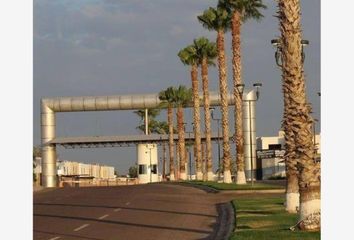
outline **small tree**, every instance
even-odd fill
[[[133,178],[137,178],[138,175],[137,166],[131,166],[128,171],[129,175],[129,177]]]

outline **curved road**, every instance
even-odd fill
[[[144,185],[109,187],[63,188],[52,189],[34,193],[34,240],[69,240],[73,239],[92,240],[164,240],[213,239],[217,228],[218,211],[216,206],[219,203],[228,201],[215,196],[219,194],[208,193],[192,187],[170,184],[150,184]]]

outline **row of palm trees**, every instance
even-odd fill
[[[174,157],[174,140],[173,136],[174,132],[173,119],[173,109],[177,107],[177,119],[178,147],[177,152],[179,155],[179,178],[182,180],[187,180],[186,169],[186,151],[185,140],[184,117],[184,108],[190,104],[192,99],[192,90],[182,85],[177,88],[173,87],[166,88],[166,90],[159,93],[159,99],[162,101],[161,106],[167,108],[169,136],[169,145],[170,167],[170,180],[175,180]]]
[[[235,121],[236,161],[237,170],[236,184],[246,184],[244,162],[242,122],[242,96],[238,95],[237,86],[243,83],[242,76],[241,53],[241,29],[244,22],[249,19],[260,20],[263,16],[260,11],[266,7],[261,0],[219,0],[216,8],[210,7],[197,17],[200,23],[207,29],[217,32],[216,44],[203,37],[194,40],[192,44],[182,49],[178,55],[183,64],[190,66],[192,89],[188,90],[182,86],[175,88],[171,87],[160,93],[160,98],[168,107],[168,119],[170,139],[170,166],[171,180],[174,180],[173,131],[173,120],[172,109],[177,106],[178,135],[179,133],[178,149],[180,160],[181,179],[185,181],[185,149],[183,119],[183,108],[192,99],[194,112],[193,117],[194,124],[195,144],[194,156],[196,163],[196,175],[198,180],[202,180],[201,160],[200,105],[198,73],[198,67],[201,66],[201,74],[202,78],[206,144],[207,180],[211,180],[212,175],[210,114],[209,110],[208,73],[208,65],[214,65],[216,56],[219,74],[219,83],[221,100],[223,151],[223,160],[224,182],[231,183],[230,167],[231,159],[229,139],[227,68],[225,49],[225,33],[231,29],[232,39],[232,47],[233,93],[235,101],[235,108],[234,115]],[[318,164],[314,162],[311,125],[312,127],[309,105],[306,99],[301,46],[300,0],[278,0],[283,64],[282,71],[284,99],[284,113],[283,126],[285,134],[287,180],[287,198],[286,209],[290,212],[294,212],[300,201],[300,221],[299,228],[307,230],[312,230],[320,227],[320,172]]]
[[[190,66],[192,87],[193,113],[195,144],[194,156],[196,169],[196,176],[197,180],[202,180],[201,138],[200,115],[200,103],[198,73],[198,67],[201,66],[201,72],[203,95],[203,100],[205,125],[207,174],[205,180],[213,180],[212,163],[212,156],[210,110],[208,68],[209,65],[215,65],[214,61],[217,56],[221,102],[223,150],[223,181],[226,183],[231,183],[231,152],[229,139],[228,102],[227,70],[225,48],[225,32],[231,29],[232,33],[233,67],[233,74],[235,106],[235,127],[237,175],[236,184],[246,184],[244,165],[242,119],[242,100],[237,91],[236,85],[242,84],[241,71],[241,63],[240,32],[242,23],[249,18],[260,19],[262,15],[259,10],[265,8],[261,0],[245,1],[247,0],[220,0],[216,8],[210,7],[197,17],[202,26],[206,28],[217,32],[216,43],[210,41],[204,37],[194,39],[193,43],[182,49],[178,55],[183,64]],[[185,162],[184,149],[179,149],[181,163]],[[180,139],[179,148],[184,146],[184,140]],[[182,131],[178,128],[178,133],[182,135]],[[159,99],[166,101],[163,97]],[[185,166],[181,164],[182,169]]]

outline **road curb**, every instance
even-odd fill
[[[225,203],[220,203],[216,205],[216,207],[218,214],[214,228],[213,233],[203,240],[228,240],[235,227],[235,218],[234,209],[232,203],[233,202],[227,202]],[[223,192],[207,186],[200,185],[180,182],[175,182],[177,183],[171,183],[174,184],[183,186],[196,188],[204,191],[208,193],[216,193]]]
[[[216,223],[216,225],[212,234],[205,239],[207,240],[225,240],[229,239],[230,236],[234,229],[235,224],[235,220],[234,209],[231,202],[226,202],[228,203],[223,203],[217,204],[217,208],[218,216]]]
[[[197,188],[203,190],[208,193],[230,194],[234,194],[236,193],[240,194],[245,193],[243,194],[256,193],[285,193],[285,188],[281,189],[268,189],[250,190],[218,190],[214,188],[208,186],[190,183],[177,182],[171,184],[176,184],[184,186],[192,187]]]
[[[241,194],[243,193],[245,194],[254,193],[285,193],[285,189],[268,189],[264,190],[224,190],[218,191],[222,194],[242,193]]]

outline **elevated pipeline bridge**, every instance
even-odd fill
[[[45,187],[55,187],[57,183],[56,158],[56,145],[75,148],[80,147],[104,147],[123,146],[129,144],[149,143],[154,142],[159,143],[167,140],[168,136],[159,135],[119,136],[108,136],[82,137],[60,138],[56,137],[56,113],[63,112],[105,111],[126,110],[147,109],[161,107],[161,103],[158,92],[151,94],[116,95],[110,96],[85,96],[63,97],[41,98],[41,132],[42,154],[42,185]],[[246,168],[247,170],[249,160],[248,156],[253,156],[249,153],[255,150],[255,117],[255,110],[256,92],[253,90],[243,92],[243,102],[242,109],[245,123],[243,127],[244,136],[250,136],[245,138],[244,144],[246,160]],[[210,106],[220,106],[221,102],[221,98],[218,92],[211,91],[209,96]],[[233,95],[229,93],[227,96],[228,105],[231,106],[235,103]],[[192,135],[186,134],[186,141],[191,140]],[[193,107],[191,103],[186,107]],[[211,139],[215,141],[215,134]],[[203,98],[202,92],[198,95]],[[199,106],[203,106],[202,100]]]
[[[150,144],[152,143],[160,145],[164,142],[169,142],[169,135],[165,134],[151,134],[149,135],[135,135],[103,136],[96,136],[74,137],[70,137],[56,138],[44,144],[45,146],[52,145],[61,146],[68,149],[83,148],[91,148],[114,147],[119,147],[134,146],[138,144]],[[188,144],[188,142],[194,142],[194,134],[188,134],[188,132],[185,136],[185,140]],[[222,140],[222,136],[217,137],[217,134],[211,134],[211,140],[213,141]],[[206,142],[205,134],[201,134],[201,138],[202,142]],[[178,139],[178,134],[174,134],[174,142],[177,143]],[[233,136],[230,136],[230,141],[234,141]]]

